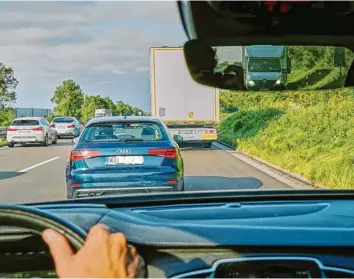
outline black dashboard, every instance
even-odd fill
[[[325,198],[326,195],[307,194],[306,198],[287,192],[288,197],[276,195],[267,197],[255,198],[251,195],[244,195],[240,198],[220,197],[214,196],[207,199],[192,197],[175,196],[168,202],[158,201],[145,196],[139,201],[131,197],[110,203],[103,203],[103,199],[92,199],[95,203],[90,203],[86,200],[40,204],[33,205],[74,223],[86,231],[98,223],[105,223],[112,231],[124,233],[130,243],[134,244],[145,261],[147,278],[317,278],[354,278],[354,213],[352,209],[354,198],[347,195]],[[11,244],[1,245],[0,262],[1,277],[21,278],[42,277],[53,277],[53,265],[49,254],[44,245],[39,243],[40,237],[21,232]]]

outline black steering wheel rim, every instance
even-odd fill
[[[23,228],[29,230],[33,233],[40,235],[46,229],[53,229],[64,235],[67,239],[75,252],[79,250],[84,244],[87,235],[85,231],[79,227],[74,224],[63,219],[55,215],[41,210],[33,207],[24,206],[16,205],[0,205],[0,226],[11,226]]]

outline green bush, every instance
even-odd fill
[[[0,139],[0,147],[8,145],[7,144],[7,140],[5,138],[1,138],[3,139]]]
[[[239,111],[230,115],[218,127],[220,139],[236,147],[238,150],[263,159],[273,164],[304,176],[317,184],[323,184],[331,188],[343,188],[350,189],[354,188],[354,143],[353,139],[354,133],[354,92],[352,88],[345,89],[314,91],[263,92],[221,92],[221,99],[228,100],[229,107],[237,107]]]
[[[14,118],[15,114],[13,109],[11,108],[7,108],[3,107],[5,108],[0,108],[0,127],[7,126],[9,126],[12,122]]]

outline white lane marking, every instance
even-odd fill
[[[34,165],[31,166],[23,169],[17,172],[23,173],[33,169],[40,166],[55,160],[61,158],[58,156],[56,157],[54,157],[45,161],[43,161]]]
[[[294,174],[285,170],[279,170],[274,166],[269,165],[265,162],[258,161],[248,156],[238,152],[232,149],[217,142],[214,142],[214,146],[219,149],[222,150],[230,155],[259,170],[274,178],[283,183],[295,189],[314,189],[308,182],[303,180],[303,178],[299,178]]]
[[[0,150],[4,150],[9,149],[9,147],[0,147]]]

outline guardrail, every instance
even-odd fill
[[[0,138],[6,138],[7,130],[8,127],[0,127]]]

